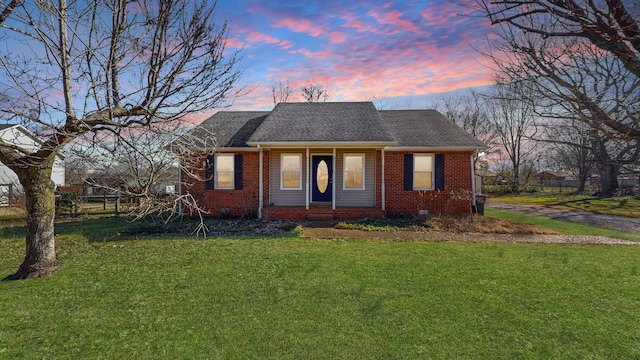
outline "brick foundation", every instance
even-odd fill
[[[329,214],[332,215],[334,220],[345,220],[367,218],[381,218],[385,217],[385,212],[379,209],[373,208],[338,208],[335,210],[328,208],[315,208],[305,209],[305,207],[268,207],[263,209],[263,218],[266,220],[297,220],[302,221],[307,220],[309,215]]]

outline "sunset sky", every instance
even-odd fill
[[[450,1],[391,1],[351,0],[285,1],[239,0],[218,2],[218,14],[228,19],[230,28],[228,49],[242,49],[240,67],[244,72],[241,83],[252,91],[235,101],[232,109],[257,110],[273,108],[270,85],[289,80],[294,90],[289,101],[301,101],[300,86],[318,83],[330,90],[333,101],[366,101],[373,97],[384,100],[389,108],[425,107],[425,96],[460,89],[491,84],[491,74],[484,59],[475,49],[486,48],[487,19],[468,16],[469,10]]]

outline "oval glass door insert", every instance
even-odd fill
[[[328,166],[325,160],[321,160],[317,165],[316,174],[316,182],[319,193],[325,193],[327,189],[329,182],[329,173]]]

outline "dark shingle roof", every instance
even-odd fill
[[[486,148],[486,145],[471,135],[442,114],[435,110],[388,110],[384,111],[379,111],[383,124],[397,142],[397,147],[420,147],[443,148]]]
[[[326,102],[322,103],[281,103],[277,105],[248,141],[252,143],[309,142],[357,142],[394,143],[393,138],[383,126],[378,111],[371,102]]]
[[[199,140],[201,142],[196,146],[211,146],[211,140],[207,141],[207,138],[214,139],[216,145],[220,147],[248,147],[247,142],[252,135],[270,112],[268,111],[221,111],[208,118],[197,127],[188,133],[189,136]]]
[[[271,111],[220,111],[188,133],[199,141],[194,146],[211,146],[215,143],[218,147],[236,148],[259,144],[304,143],[353,143],[409,147],[452,149],[479,149],[486,148],[485,144],[475,138],[436,110],[394,110],[378,111],[371,102],[334,102],[330,103],[280,103]]]

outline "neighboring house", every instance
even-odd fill
[[[203,155],[200,163],[205,181],[193,181],[185,187],[211,215],[252,216],[268,219],[301,219],[325,217],[338,219],[393,216],[399,214],[458,214],[470,212],[475,193],[473,161],[473,154],[487,147],[435,110],[400,110],[378,111],[371,102],[280,103],[271,111],[218,112],[188,134],[203,139],[206,133],[215,135],[217,147],[213,155]],[[183,172],[183,181],[188,182],[188,177]]]
[[[0,124],[0,140],[17,146],[23,149],[31,151],[35,150],[42,142],[38,137],[21,125],[4,124]],[[0,206],[9,204],[11,195],[21,190],[17,175],[10,169],[6,166],[0,163]],[[52,174],[52,179],[57,186],[64,185],[65,177],[65,170],[64,159],[60,156],[56,156]]]

